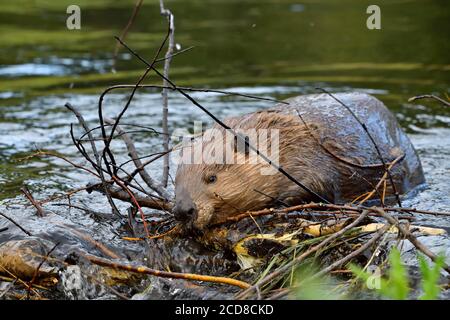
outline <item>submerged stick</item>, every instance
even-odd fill
[[[124,264],[112,261],[102,258],[98,257],[88,254],[81,254],[80,255],[86,258],[90,262],[101,266],[108,267],[119,270],[129,271],[135,273],[146,274],[158,277],[189,280],[196,281],[201,281],[215,283],[225,284],[229,285],[236,286],[242,289],[246,289],[250,287],[248,283],[238,280],[230,278],[195,274],[189,273],[184,273],[170,272],[152,269],[145,266],[140,265]]]

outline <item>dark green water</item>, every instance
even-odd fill
[[[176,58],[172,70],[173,78],[180,84],[227,86],[246,85],[307,85],[321,82],[331,85],[369,88],[387,90],[391,93],[388,99],[400,103],[411,94],[431,91],[441,93],[448,90],[450,65],[448,37],[450,14],[445,1],[380,1],[382,30],[367,30],[365,9],[372,2],[361,0],[302,1],[283,0],[205,1],[167,1],[176,17],[176,40],[182,47],[195,46],[194,50]],[[0,91],[24,91],[29,94],[74,93],[86,90],[90,92],[110,84],[134,81],[143,69],[139,62],[124,55],[119,62],[117,75],[109,73],[110,59],[115,43],[113,36],[119,35],[130,15],[135,1],[77,0],[81,10],[81,30],[68,31],[65,25],[67,5],[72,1],[41,1],[19,0],[14,2],[4,1],[0,5],[0,64],[4,66],[30,63],[48,65],[47,76],[38,77],[31,74],[20,76],[12,71],[8,76],[3,75],[0,82]],[[165,21],[159,14],[158,1],[145,1],[128,38],[128,43],[148,58],[152,57],[165,32]],[[73,82],[75,87],[68,91],[68,85]]]

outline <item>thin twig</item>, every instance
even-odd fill
[[[38,202],[36,202],[36,201],[31,193],[27,187],[28,186],[23,186],[21,189],[22,192],[26,197],[33,205],[36,209],[37,210],[37,214],[39,217],[43,217],[45,216],[45,212],[44,210]]]
[[[388,170],[390,170],[399,162],[403,159],[404,159],[405,154],[402,155],[398,157],[388,165],[387,169],[380,180],[378,182],[374,189],[365,196],[364,199],[359,202],[359,205],[361,205],[373,197],[373,196],[378,190],[383,183],[384,185],[388,176]],[[383,189],[382,203],[384,203],[384,201],[385,189]]]
[[[101,159],[96,147],[92,134],[86,122],[81,114],[74,106],[67,102],[64,106],[74,113],[78,120],[80,125],[82,126],[91,141],[91,147],[95,157],[96,161],[97,169],[93,162],[91,162],[96,169],[100,177],[101,181],[106,193],[107,200],[110,205],[112,210],[115,215],[120,216],[120,212],[111,197],[108,193],[106,186],[107,185],[103,170],[101,164]],[[84,157],[90,161],[89,157]]]
[[[333,157],[338,160],[350,166],[351,166],[364,169],[368,169],[379,168],[385,166],[382,164],[361,164],[353,162],[352,162],[341,157],[334,153],[322,143],[321,142],[318,137],[315,136],[313,132],[310,128],[297,109],[296,110],[296,111],[299,117],[310,134],[317,143],[328,153]]]
[[[169,39],[167,51],[165,55],[166,60],[164,62],[164,77],[168,79],[169,77],[170,64],[171,62],[175,44],[174,41],[175,25],[174,20],[174,16],[170,10],[165,8],[163,0],[160,0],[160,13],[167,18],[168,22],[169,30]],[[162,130],[164,134],[163,139],[163,147],[164,151],[168,151],[169,147],[170,137],[168,133],[168,109],[169,105],[168,98],[168,90],[163,88],[162,93],[163,106],[162,113]],[[163,163],[162,186],[167,187],[169,172],[169,153],[166,153],[163,158]],[[163,79],[163,85],[167,87],[167,80]]]
[[[131,16],[130,17],[127,23],[120,36],[120,39],[124,40],[125,39],[127,35],[129,30],[133,24],[141,6],[143,2],[143,0],[137,0]],[[115,69],[118,53],[120,49],[120,46],[117,42],[116,44],[113,55],[113,71],[115,71]]]
[[[122,130],[120,126],[117,126],[116,129],[121,136],[127,148],[129,155],[135,164],[136,168],[143,168],[139,172],[141,177],[147,185],[149,187],[157,193],[168,201],[172,201],[172,197],[167,190],[150,176],[147,172],[142,166],[142,162],[140,160],[133,142],[129,136]],[[114,122],[110,119],[105,118],[106,123],[111,124]]]
[[[177,86],[178,89],[189,92],[215,93],[227,95],[236,96],[257,100],[266,101],[288,105],[288,102],[275,99],[246,94],[231,91],[216,89],[196,88],[180,86]],[[124,84],[117,85],[111,86],[105,89],[102,95],[106,95],[110,91],[120,89],[125,89],[134,88],[136,85]],[[178,90],[172,86],[154,85],[146,84],[142,84],[138,86],[138,88],[157,89],[165,89],[174,91]]]
[[[420,99],[433,99],[438,101],[444,105],[448,107],[450,107],[450,102],[446,101],[439,97],[434,95],[427,94],[425,95],[421,95],[412,97],[408,99],[408,102],[413,102]]]
[[[33,287],[33,285],[36,280],[39,273],[39,271],[42,266],[47,260],[50,255],[56,248],[60,243],[56,243],[46,254],[36,269],[30,282],[29,281],[29,286],[27,292],[27,298],[29,301],[31,290]]]

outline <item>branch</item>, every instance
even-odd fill
[[[170,10],[164,8],[163,0],[160,0],[160,13],[167,18],[169,26],[169,40],[168,47],[167,51],[165,55],[164,68],[164,77],[168,79],[169,77],[169,71],[173,53],[174,51],[174,31],[175,33],[174,17]],[[170,137],[168,131],[168,90],[164,88],[162,91],[163,107],[162,123],[163,137],[163,147],[164,151],[169,151],[169,143]],[[168,178],[169,174],[169,153],[166,153],[163,158],[163,167],[162,186],[167,187]],[[165,78],[162,85],[167,86],[168,82]]]
[[[162,271],[149,268],[145,266],[141,265],[124,264],[112,261],[102,258],[98,257],[88,254],[80,254],[92,263],[102,266],[112,268],[118,270],[122,270],[142,274],[146,274],[158,277],[177,279],[181,279],[197,281],[202,281],[215,283],[226,284],[239,287],[239,288],[244,289],[251,287],[248,283],[238,280],[230,278],[203,275],[187,273],[182,273]]]
[[[259,281],[251,287],[244,291],[239,294],[236,298],[239,299],[244,299],[249,294],[253,291],[270,282],[279,276],[292,269],[296,265],[303,261],[305,258],[321,249],[327,244],[336,239],[345,233],[352,228],[357,226],[364,219],[368,213],[368,211],[364,211],[360,216],[351,223],[339,231],[332,234],[323,241],[317,245],[309,249],[282,267],[273,272]]]
[[[45,216],[45,212],[39,203],[37,202],[36,201],[33,196],[29,190],[26,186],[24,186],[20,189],[22,192],[31,203],[36,209],[37,210],[37,214],[39,217],[43,217]]]
[[[142,197],[134,194],[134,197],[141,207],[145,207],[158,210],[165,210],[169,211],[172,210],[172,204],[167,202],[154,199],[147,197]],[[114,198],[119,200],[128,202],[133,203],[131,196],[125,191],[119,188],[111,186],[112,185],[107,185],[107,192]],[[89,187],[88,192],[95,191],[105,194],[106,191],[103,188],[101,184],[97,184]]]
[[[8,220],[16,226],[22,231],[29,236],[32,236],[32,234],[28,231],[25,229],[19,224],[14,220],[6,215],[4,213],[0,212],[0,216],[1,216]]]
[[[427,95],[422,95],[411,97],[412,98],[408,99],[408,102],[413,102],[420,99],[433,99],[438,101],[444,105],[448,107],[450,107],[450,103],[449,102],[444,100],[441,98],[434,95],[429,95],[429,94]]]
[[[420,251],[430,258],[433,262],[436,262],[437,256],[432,252],[422,243],[408,230],[403,226],[401,225],[397,219],[391,216],[384,211],[380,209],[376,210],[390,223],[396,226],[401,233]],[[450,267],[446,264],[444,264],[443,268],[450,276]]]
[[[127,23],[120,36],[120,39],[124,40],[127,35],[129,30],[133,24],[141,6],[142,6],[143,0],[138,0],[136,3],[131,16],[130,17]],[[113,55],[113,70],[115,70],[116,63],[118,54],[120,47],[120,46],[117,42],[116,44]]]
[[[89,158],[85,156],[86,159],[91,162],[93,166],[97,171],[104,187],[107,191],[106,185],[107,187],[106,179],[105,179],[101,164],[101,159],[96,147],[92,134],[92,133],[83,117],[79,111],[73,106],[69,103],[66,103],[64,106],[74,113],[77,118],[79,123],[82,127],[88,136],[91,145],[92,151],[96,160],[96,166]],[[108,192],[106,191],[106,195],[108,202],[110,205],[112,210],[115,215],[120,216],[120,213],[117,207]],[[76,147],[78,148],[78,145],[74,139],[73,139]],[[73,136],[72,132],[71,130],[72,138]]]
[[[134,144],[131,138],[122,130],[120,126],[117,126],[116,129],[119,134],[123,140],[127,148],[129,155],[132,159],[137,169],[139,168],[139,174],[144,181],[147,185],[147,186],[153,190],[168,201],[172,201],[172,197],[167,190],[150,176],[144,168],[142,163],[137,152]],[[114,122],[110,119],[105,118],[106,123],[111,124]]]

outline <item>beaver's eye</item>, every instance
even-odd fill
[[[208,177],[207,180],[208,183],[213,183],[217,181],[217,177],[216,175],[212,175]]]

